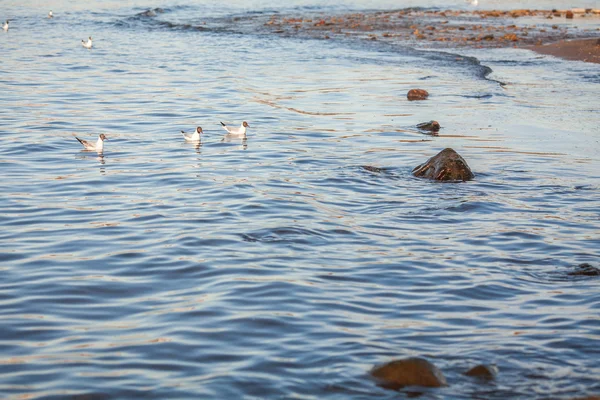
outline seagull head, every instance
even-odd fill
[[[245,121],[244,120],[242,125],[245,127],[249,127],[249,124]]]
[[[104,134],[100,134],[99,137],[102,141],[108,140]]]
[[[202,128],[198,126],[196,129],[196,131],[198,134],[202,134],[203,132]]]
[[[92,39],[91,35],[89,38],[90,42]]]

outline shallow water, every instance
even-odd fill
[[[599,393],[600,284],[597,278],[566,275],[579,263],[599,264],[600,222],[599,65],[561,61],[522,50],[460,50],[461,55],[397,48],[370,42],[304,40],[263,35],[258,10],[266,15],[279,9],[270,2],[212,5],[103,2],[92,10],[62,2],[51,3],[56,19],[43,19],[48,11],[28,3],[8,5],[12,28],[0,36],[0,162],[3,178],[0,182],[0,319],[0,394],[5,398],[63,398],[82,394],[94,398],[397,398],[399,394],[376,386],[368,377],[370,367],[390,359],[416,355],[428,358],[445,372],[450,386],[426,392],[421,398],[547,399]],[[473,183],[439,184],[412,178],[411,169],[447,146],[464,155],[477,176]],[[496,383],[482,383],[461,374],[477,363],[497,363],[500,373]],[[243,119],[251,124],[247,140],[222,141],[221,121],[238,125]],[[108,135],[104,156],[82,151],[73,135],[92,140],[100,133]],[[438,138],[417,133],[413,125],[433,118],[443,125]],[[200,125],[206,131],[201,146],[185,143],[179,132]],[[412,87],[425,87],[432,95],[427,102],[406,102],[405,93]],[[387,8],[387,1],[366,5],[357,2],[335,3],[326,9]],[[155,19],[134,16],[148,6],[165,8]],[[299,1],[280,10],[320,10],[314,3]],[[92,35],[95,49],[83,50],[78,41]],[[362,169],[363,164],[385,168],[381,174]],[[561,2],[531,2],[558,8]]]

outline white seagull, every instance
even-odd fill
[[[250,126],[248,124],[245,120],[243,122],[239,128],[233,128],[228,126],[222,122],[220,122],[223,127],[230,135],[235,136],[241,136],[245,137],[246,135],[246,128]]]
[[[478,6],[478,0],[464,0],[469,3],[473,6]]]
[[[103,152],[103,147],[104,143],[102,143],[106,140],[108,140],[104,134],[100,134],[96,143],[94,143],[84,140],[77,138],[79,137],[74,137],[84,146],[85,150],[94,151],[101,153]]]
[[[9,27],[9,20],[6,20],[5,25],[4,23],[2,27],[4,31],[8,31]]]
[[[53,13],[51,9],[48,14],[48,18],[53,18]]]
[[[88,39],[88,41],[86,42],[83,40],[81,40],[82,46],[88,49],[91,49],[92,47],[92,38],[91,35]]]
[[[191,134],[181,131],[186,141],[193,142],[198,142],[202,139],[200,137],[203,132],[202,128],[201,127],[197,127],[195,131]]]

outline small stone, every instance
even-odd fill
[[[594,267],[590,264],[586,263],[582,263],[576,267],[578,269],[576,270],[568,273],[568,275],[573,276],[600,276],[600,269]]]
[[[583,397],[571,399],[574,400],[600,400],[600,396],[586,396],[588,397]]]
[[[374,167],[374,166],[365,165],[360,167],[367,171],[377,173],[381,173],[385,171],[383,168]]]
[[[491,365],[477,365],[465,373],[465,375],[490,380],[495,378],[498,373],[498,367]]]
[[[464,159],[451,148],[446,148],[423,164],[420,165],[413,170],[413,176],[424,178],[440,181],[466,181],[474,179],[474,175]]]
[[[566,12],[566,18],[569,19],[573,19],[574,17],[574,16],[573,12],[569,10],[569,11]]]
[[[408,386],[438,387],[447,386],[446,380],[443,374],[438,368],[428,361],[421,358],[414,357],[392,361],[383,365],[374,367],[370,374],[377,379],[385,387],[396,390]]]
[[[437,121],[433,120],[432,121],[421,123],[416,125],[417,128],[421,130],[433,132],[437,132],[439,131],[441,127],[439,123]]]
[[[428,98],[429,94],[426,90],[422,89],[411,89],[407,94],[407,96],[408,100],[412,101],[417,100],[424,100]]]

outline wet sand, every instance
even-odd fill
[[[510,47],[523,48],[568,59],[592,62],[598,62],[600,47],[595,45],[595,40],[600,37],[600,10],[583,10],[573,13],[566,10],[532,10],[528,9],[501,11],[491,10],[484,11],[403,9],[403,10],[380,12],[366,12],[337,15],[327,15],[321,14],[297,16],[272,15],[265,27],[275,33],[286,36],[307,36],[324,39],[334,39],[346,37],[353,37],[366,40],[378,40],[421,48],[493,48]]]
[[[543,45],[532,46],[531,49],[539,53],[558,57],[570,60],[576,60],[595,63],[600,63],[600,39],[585,39],[581,40],[560,41],[560,42]]]

